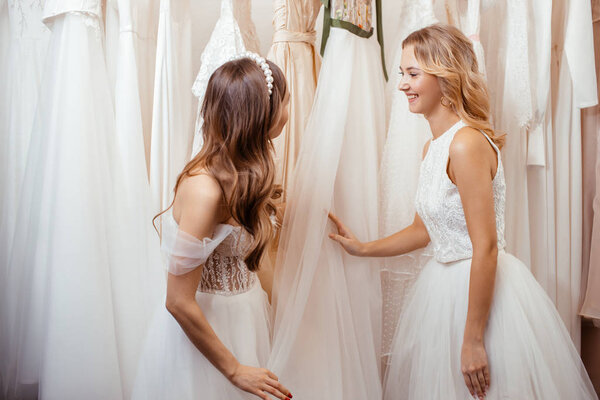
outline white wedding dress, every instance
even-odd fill
[[[428,262],[420,274],[412,290],[400,320],[392,349],[391,361],[385,381],[384,400],[410,399],[430,399],[459,400],[471,398],[461,372],[461,350],[467,312],[471,261],[473,250],[458,189],[448,178],[446,170],[450,145],[457,131],[466,125],[461,120],[432,142],[421,166],[416,202],[417,211],[427,228],[434,251],[434,258]],[[523,263],[505,251],[504,227],[505,195],[506,185],[499,150],[489,141],[498,154],[497,173],[492,181],[499,253],[494,294],[484,339],[492,382],[485,398],[490,400],[511,399],[598,399],[577,352],[552,302]]]
[[[152,119],[149,172],[153,204],[153,212],[158,213],[165,209],[171,204],[175,183],[178,175],[189,160],[192,148],[193,136],[193,96],[190,89],[194,81],[192,69],[192,23],[191,0],[161,0],[159,18],[156,53],[155,75],[153,92]]]
[[[159,259],[147,246],[149,222],[135,203],[135,190],[130,186],[132,170],[125,167],[123,157],[126,151],[116,137],[115,118],[103,47],[101,0],[77,1],[47,0],[44,9],[44,22],[51,32],[27,163],[17,219],[22,222],[16,228],[8,275],[2,295],[3,327],[8,333],[8,349],[2,360],[8,364],[7,398],[44,399],[105,399],[118,400],[129,397],[144,334],[161,289],[161,272],[153,267]],[[138,170],[144,170],[143,160],[138,158]]]
[[[360,37],[342,28],[332,27],[326,47],[312,111],[308,120],[288,197],[275,272],[273,302],[275,309],[273,348],[268,366],[298,399],[364,400],[381,398],[380,358],[381,326],[381,287],[378,261],[350,256],[326,235],[336,229],[328,220],[328,211],[337,215],[363,240],[375,240],[378,235],[378,165],[385,131],[384,84],[379,45],[375,39]]]
[[[198,239],[180,230],[170,210],[162,216],[162,248],[166,257],[168,271],[175,274],[186,273],[204,264],[200,283],[196,293],[196,300],[215,333],[241,364],[265,368],[270,350],[270,328],[268,300],[256,274],[248,270],[244,261],[249,245],[249,234],[241,228],[226,224],[218,225],[212,238]],[[166,309],[164,303],[159,306],[145,344],[145,349],[139,365],[139,369],[132,398],[136,400],[163,400],[167,399],[188,400],[200,399],[207,400],[255,400],[255,395],[242,391],[229,382],[192,343],[178,323]]]
[[[253,23],[251,19],[249,0],[221,0],[221,13],[209,40],[201,56],[201,66],[192,87],[192,93],[198,98],[198,103],[192,152],[192,158],[199,152],[203,144],[201,111],[205,92],[211,75],[219,67],[232,57],[248,50],[257,53],[259,49],[258,41]],[[236,19],[236,14],[243,23],[246,29],[242,31]],[[234,15],[234,6],[237,11]]]
[[[21,190],[27,158],[29,144],[40,88],[45,54],[48,46],[49,30],[41,21],[42,15],[43,1],[8,0],[4,5],[7,19],[3,28],[7,29],[4,38],[5,53],[1,55],[0,98],[0,178],[0,284],[5,281],[12,244]]]

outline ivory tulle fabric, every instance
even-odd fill
[[[421,166],[416,202],[416,207],[429,233],[435,253],[434,258],[428,262],[418,277],[402,314],[392,348],[391,361],[385,380],[384,400],[408,399],[471,399],[461,371],[461,349],[467,313],[472,250],[465,248],[464,243],[470,243],[460,196],[456,187],[447,176],[448,149],[456,133],[464,124],[460,121],[444,134],[432,141]],[[496,217],[496,227],[499,251],[494,294],[484,339],[491,377],[486,399],[561,399],[565,398],[598,399],[575,347],[552,302],[524,264],[513,256],[503,251],[504,234],[503,225],[506,189],[501,158],[492,184]]]
[[[115,136],[115,119],[103,48],[100,1],[70,2],[47,1],[44,10],[44,21],[52,31],[46,59],[17,219],[23,222],[17,226],[5,290],[2,294],[3,328],[8,331],[7,374],[7,398],[85,399],[120,399],[129,397],[142,340],[158,296],[162,295],[160,277],[152,267],[157,257],[143,244],[150,226],[139,219],[139,214],[128,209],[132,195],[127,185],[129,171],[122,162],[123,149]]]
[[[377,171],[385,127],[383,102],[384,83],[379,54],[379,47],[375,39],[360,38],[343,29],[332,28],[323,61],[315,101],[305,132],[287,205],[276,265],[273,301],[275,311],[273,347],[268,366],[298,399],[326,398],[340,400],[377,399],[381,397],[379,365],[381,329],[381,293],[378,263],[373,260],[351,257],[326,235],[335,229],[328,221],[327,211],[335,213],[363,240],[374,240],[378,234],[378,186]]]
[[[1,55],[0,68],[0,141],[0,185],[2,194],[0,196],[0,282],[4,282],[11,251],[14,232],[17,222],[17,213],[27,160],[27,154],[40,88],[46,51],[50,32],[42,21],[43,2],[30,2],[11,0],[2,4],[6,20],[1,22],[3,30],[7,29],[2,35],[4,51]]]
[[[153,211],[157,213],[165,209],[170,205],[177,176],[190,158],[193,140],[193,96],[190,90],[194,81],[192,70],[192,24],[190,0],[161,0],[156,50],[156,62],[154,82],[154,95],[153,100],[150,157],[150,182],[153,201]]]
[[[202,278],[196,293],[196,300],[216,335],[242,364],[257,367],[265,367],[270,350],[270,311],[267,296],[254,272],[248,270],[243,260],[248,250],[249,235],[240,228],[224,224],[218,225],[212,238],[198,239],[180,230],[170,211],[163,215],[163,250],[169,272],[185,273],[203,264]],[[215,400],[250,400],[257,397],[239,389],[226,379],[192,343],[178,323],[166,309],[163,302],[158,308],[145,342],[145,349],[141,358],[132,398],[136,400],[165,399],[192,400],[198,399]]]
[[[280,67],[286,77],[288,89],[290,93],[289,114],[289,119],[280,136],[274,139],[276,171],[277,175],[276,182],[282,186],[283,190],[282,201],[287,199],[287,191],[291,186],[294,169],[300,148],[306,125],[312,107],[321,65],[321,58],[315,46],[316,36],[315,24],[321,5],[320,0],[276,0],[273,5],[274,11],[273,23],[274,31],[273,43],[267,57]]]

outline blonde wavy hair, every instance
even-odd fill
[[[437,77],[443,96],[448,100],[449,105],[468,126],[483,131],[494,143],[499,149],[503,147],[506,134],[496,134],[490,123],[490,105],[487,87],[479,68],[475,53],[471,41],[458,29],[449,25],[435,24],[413,32],[402,43],[402,48],[413,46],[415,56],[422,70]]]

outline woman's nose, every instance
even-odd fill
[[[404,91],[408,90],[409,86],[404,77],[401,77],[401,78],[398,84],[398,90],[403,91]]]

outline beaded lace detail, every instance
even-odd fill
[[[197,290],[202,292],[229,296],[245,292],[251,289],[257,281],[256,273],[249,270],[244,260],[250,249],[252,238],[242,227],[228,224],[217,224],[214,234],[201,240],[179,229],[179,227],[172,214],[172,209],[163,215],[165,216],[162,227],[162,239],[161,248],[166,260],[167,269],[171,274],[178,275],[184,274],[193,270],[200,266],[203,266],[201,278]]]
[[[450,145],[457,131],[466,125],[460,121],[435,140],[431,141],[428,151],[421,165],[419,183],[416,196],[416,208],[426,227],[433,245],[434,254],[437,261],[446,263],[471,258],[473,253],[472,245],[467,227],[461,200],[457,187],[449,178],[446,171]],[[498,148],[485,136],[495,149],[498,155],[498,165],[496,174],[492,182],[498,244],[498,249],[502,250],[505,246],[504,232],[505,228],[505,193],[506,187],[502,163]]]
[[[248,269],[244,261],[244,258],[248,252],[251,240],[251,236],[244,230],[240,227],[235,227],[230,235],[225,238],[210,255],[204,265],[201,280],[197,291],[225,295],[233,295],[245,292],[252,288],[257,278],[256,274]]]
[[[372,9],[371,0],[331,0],[332,4],[331,11],[331,18],[339,20],[349,22],[363,30],[370,31],[372,27]]]

